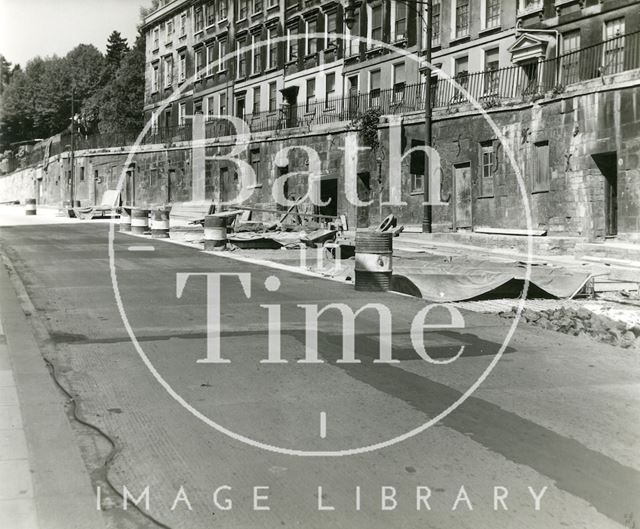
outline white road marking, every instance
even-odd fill
[[[325,413],[324,411],[320,413],[320,437],[323,439],[327,438],[326,437],[326,411]]]
[[[134,252],[151,252],[155,251],[155,247],[151,246],[130,246],[127,251]]]

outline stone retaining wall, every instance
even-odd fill
[[[456,113],[439,113],[434,116],[434,144],[443,161],[441,194],[449,205],[434,207],[434,231],[449,232],[460,228],[459,204],[461,197],[454,181],[455,168],[468,163],[470,174],[471,226],[527,229],[526,210],[521,189],[505,150],[509,147],[524,175],[524,191],[532,212],[532,228],[546,230],[549,235],[572,236],[594,241],[605,236],[605,177],[597,162],[599,154],[610,154],[616,163],[618,194],[618,231],[622,238],[635,239],[640,231],[640,88],[637,84],[613,89],[598,81],[585,93],[563,94],[511,108],[491,109],[489,114],[506,141],[502,146],[486,118],[468,108],[458,108]],[[422,224],[422,192],[411,192],[411,159],[403,161],[401,179],[405,208],[378,208],[378,197],[381,187],[387,194],[389,151],[387,127],[381,125],[381,149],[375,157],[365,151],[358,153],[359,134],[346,123],[306,130],[298,129],[253,135],[250,145],[241,149],[239,159],[257,169],[258,180],[249,203],[262,208],[275,208],[272,191],[275,180],[284,173],[309,171],[308,156],[301,147],[311,147],[318,153],[322,167],[322,195],[333,200],[321,213],[347,215],[352,226],[376,225],[381,218],[393,211],[405,225]],[[191,200],[194,195],[229,201],[241,187],[235,163],[221,159],[232,150],[231,139],[220,138],[206,153],[219,158],[200,164],[187,144],[147,146],[128,160],[129,151],[124,148],[87,151],[76,153],[76,199],[85,204],[99,202],[105,190],[115,188],[124,174],[127,181],[123,188],[124,201],[139,204],[158,204]],[[31,168],[0,177],[0,202],[36,197],[40,203],[58,205],[69,198],[68,184],[71,164],[68,152],[51,158],[47,168]],[[403,153],[425,134],[420,115],[403,116],[402,133]],[[362,201],[373,200],[372,206],[355,208],[345,198],[345,172],[355,172],[359,197]],[[540,147],[547,143],[549,178],[543,187],[534,185]],[[298,198],[306,193],[306,176],[302,173],[288,180],[287,195]],[[495,161],[488,178],[482,175],[482,147],[491,144],[495,147]],[[274,164],[277,152],[292,146],[286,168]],[[193,189],[193,172],[204,169],[203,190]]]

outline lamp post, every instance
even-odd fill
[[[425,165],[425,173],[423,179],[423,212],[422,229],[423,233],[432,233],[432,206],[429,205],[430,199],[430,165],[429,156],[426,156]],[[419,14],[426,26],[426,41],[424,44],[424,52],[425,60],[430,66],[432,57],[432,8],[433,0],[396,0],[406,3],[408,7],[414,5],[425,5],[427,8],[427,15],[426,20]],[[431,91],[431,75],[429,70],[427,77],[424,100],[425,102],[425,144],[428,148],[432,146],[432,114]],[[362,0],[346,0],[344,11],[344,19],[347,27],[351,30],[355,24],[359,10],[362,5]]]
[[[430,162],[428,154],[425,158],[425,175],[423,181],[423,194],[424,198],[423,203],[423,218],[422,229],[423,233],[432,233],[432,206],[429,204],[430,200]],[[432,113],[431,90],[431,71],[428,69],[425,93],[425,145],[432,148]],[[425,55],[426,62],[430,67],[432,58],[432,0],[426,0],[427,4],[426,36]]]
[[[380,146],[378,153],[376,157],[376,161],[378,166],[378,176],[379,196],[382,197],[384,190],[382,175],[382,169],[385,158],[383,146]],[[382,223],[383,217],[382,198],[380,198],[379,203],[379,222]]]
[[[72,88],[71,105],[71,143],[70,162],[69,197],[72,209],[74,207],[75,191],[75,88]]]

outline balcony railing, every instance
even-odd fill
[[[424,86],[418,84],[385,90],[379,90],[367,93],[352,93],[343,97],[335,97],[324,100],[311,102],[296,106],[286,105],[276,112],[264,112],[248,115],[244,117],[253,132],[267,131],[327,124],[353,120],[361,116],[366,109],[373,108],[379,108],[383,114],[401,114],[424,109]]]
[[[640,64],[640,30],[633,33],[622,35],[604,42],[565,54],[548,62],[554,62],[559,69],[559,84],[566,86],[567,85],[596,78],[602,75],[608,75],[639,68]]]
[[[564,90],[566,86],[608,75],[640,68],[640,30],[551,59],[524,65],[472,73],[463,73],[455,77],[456,82],[466,90],[470,96],[486,108],[534,98]],[[424,111],[426,84],[404,85],[400,84],[391,89],[371,91],[367,93],[353,93],[298,105],[286,105],[277,110],[244,115],[244,119],[253,132],[267,132],[357,120],[367,109],[376,108],[386,115],[396,115]],[[447,79],[437,79],[431,83],[431,101],[434,109],[451,109],[470,103],[468,96]],[[78,150],[128,146],[134,144],[139,134],[138,130],[120,133],[83,136],[76,134],[74,147]],[[166,144],[192,140],[192,129],[189,122],[183,126],[152,129],[142,139],[142,144]],[[50,144],[48,152],[41,143],[19,163],[40,163],[45,153],[53,156],[69,150],[71,143],[70,133],[66,132]],[[228,120],[208,120],[205,126],[206,138],[232,136],[236,132]]]
[[[640,32],[635,32],[547,60],[494,70],[459,75],[454,78],[473,98],[482,104],[492,106],[506,102],[562,90],[568,85],[591,80],[603,76],[640,68]],[[437,86],[434,90],[433,105],[436,108],[468,103],[468,99],[460,90],[447,80],[438,80]]]
[[[537,97],[556,91],[561,91],[568,85],[595,79],[602,76],[640,68],[640,30],[551,59],[515,66],[479,72],[460,74],[453,79],[484,107],[490,107]],[[242,116],[253,132],[264,132],[357,120],[367,109],[375,108],[388,115],[424,111],[426,84],[409,85],[397,85],[393,88],[362,93],[358,92],[297,105],[285,105],[276,111],[266,111]],[[470,103],[469,97],[453,83],[446,79],[431,80],[431,101],[434,109],[446,109]],[[207,137],[221,136],[234,133],[232,127],[226,120],[207,122]]]

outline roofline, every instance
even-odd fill
[[[145,30],[152,25],[162,20],[168,16],[173,12],[183,7],[192,3],[192,0],[173,0],[168,2],[163,6],[158,9],[146,17],[142,25],[142,30]]]

